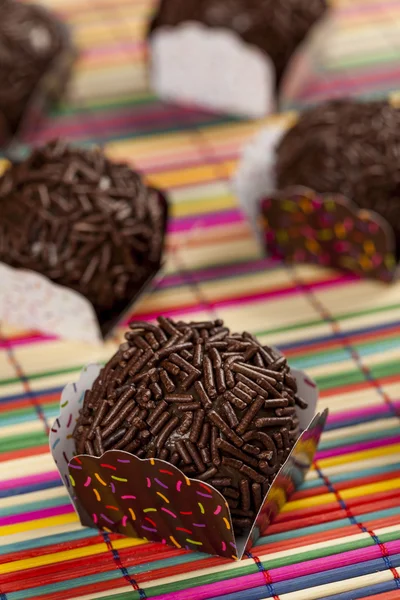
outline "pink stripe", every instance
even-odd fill
[[[22,487],[28,487],[37,484],[52,481],[56,481],[60,479],[59,474],[56,470],[51,472],[44,473],[37,475],[30,475],[30,476],[2,481],[0,481],[0,491],[10,489]]]
[[[384,12],[385,9],[398,9],[399,5],[398,0],[395,0],[384,2],[384,0],[378,0],[378,2],[374,4],[358,4],[355,6],[345,6],[340,9],[340,13],[347,17],[351,15],[361,15],[365,16],[366,12],[379,17],[386,16]],[[389,17],[393,18],[392,13]]]
[[[365,442],[361,442],[356,444],[352,444],[331,449],[327,450],[322,450],[318,452],[317,456],[317,460],[319,460],[327,458],[346,454],[374,448],[387,446],[393,444],[400,443],[400,435],[384,439],[378,439]]]
[[[269,570],[269,574],[273,583],[289,580],[330,570],[338,569],[355,564],[364,562],[382,557],[382,550],[378,545],[342,553],[309,561],[299,563]],[[263,574],[258,572],[254,574],[225,580],[224,581],[170,593],[158,595],[156,600],[187,600],[194,591],[196,600],[206,600],[210,598],[251,589],[260,586],[265,586],[265,579]],[[400,549],[400,540],[392,542],[385,543],[385,547],[390,555],[398,553]],[[253,553],[257,554],[257,548],[253,548]],[[330,551],[335,552],[335,547]]]
[[[364,408],[356,410],[351,411],[343,412],[336,414],[329,415],[328,422],[330,424],[336,424],[340,423],[344,421],[357,421],[361,422],[367,418],[368,418],[380,415],[390,415],[392,412],[389,405],[384,404],[376,406]],[[392,402],[392,403],[395,408],[400,408],[400,401]]]
[[[162,312],[168,315],[181,314],[188,314],[202,310],[210,310],[223,307],[247,305],[254,302],[261,302],[273,298],[286,297],[298,294],[303,291],[297,287],[284,288],[286,289],[271,290],[267,292],[245,296],[239,298],[223,300],[213,302],[211,301],[207,304],[197,304],[192,306],[186,307],[171,308]],[[309,285],[309,289],[323,289],[357,281],[356,277],[352,275],[343,275],[331,280],[319,282],[315,282]],[[147,320],[154,320],[161,313],[144,313],[140,312],[135,314],[135,318]]]
[[[203,228],[205,229],[218,226],[218,227],[247,222],[238,210],[231,210],[233,211],[221,212],[215,212],[204,214],[197,214],[174,220],[169,226],[169,233],[176,233],[191,230],[194,226],[198,226],[199,229]]]
[[[3,517],[0,518],[0,526],[12,525],[14,524],[32,521],[44,518],[67,514],[74,512],[74,508],[70,503],[65,505],[59,506],[36,511]]]
[[[4,349],[11,346],[16,346],[36,343],[41,342],[39,343],[56,340],[57,338],[56,336],[52,336],[44,335],[43,336],[37,335],[33,335],[31,336],[27,336],[15,338],[10,337],[6,342],[2,341],[0,343],[0,349]]]
[[[169,105],[161,105],[155,102],[141,107],[137,107],[134,112],[130,107],[121,109],[116,113],[105,110],[97,111],[93,113],[84,113],[55,118],[46,129],[35,134],[35,143],[47,141],[51,137],[84,137],[91,136],[95,130],[97,136],[108,133],[115,128],[122,131],[131,131],[136,127],[145,126],[151,129],[152,134],[158,123],[168,124],[178,119],[182,125],[186,122],[195,125],[216,117],[212,113]]]
[[[335,96],[339,96],[341,92],[347,92],[355,88],[357,89],[367,84],[383,84],[384,82],[392,84],[400,78],[400,71],[398,67],[384,72],[381,65],[376,72],[371,73],[370,68],[367,75],[360,75],[357,77],[356,72],[352,72],[351,78],[343,80],[343,75],[339,78],[334,78],[322,81],[318,80],[306,88],[303,94],[299,94],[298,100],[304,100],[311,97],[318,98],[319,95],[334,92]]]

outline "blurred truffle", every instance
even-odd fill
[[[62,141],[54,141],[32,152],[31,156],[22,163],[11,166],[0,180],[0,261],[13,267],[34,270],[58,284],[71,288],[85,296],[93,306],[103,327],[126,310],[137,293],[159,268],[162,254],[167,215],[166,201],[158,191],[147,187],[140,176],[127,165],[112,162],[98,149],[79,149],[68,145]]]
[[[175,100],[192,101],[214,108],[240,113],[265,114],[271,109],[271,97],[275,100],[276,89],[293,54],[316,21],[320,19],[327,9],[326,0],[162,0],[150,28],[150,39],[154,86],[161,95]]]
[[[23,121],[30,116],[27,114],[33,101],[43,105],[58,96],[65,87],[75,55],[66,26],[54,15],[42,7],[26,4],[12,0],[0,0],[0,144],[5,144],[17,133]],[[49,81],[44,81],[49,74]]]
[[[400,245],[400,111],[384,101],[360,102],[349,100],[336,100],[327,102],[302,114],[297,124],[286,133],[277,150],[277,163],[276,167],[278,188],[282,189],[293,186],[305,186],[319,193],[341,193],[354,202],[361,208],[372,210],[384,217],[392,226],[396,236],[398,249]]]

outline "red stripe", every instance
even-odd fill
[[[44,444],[36,447],[29,448],[29,449],[25,448],[13,451],[8,452],[0,453],[0,462],[5,462],[11,460],[22,458],[26,458],[28,456],[36,456],[42,454],[49,454],[49,448],[48,444]]]
[[[350,384],[344,386],[327,389],[320,392],[320,397],[329,397],[335,395],[339,392],[343,394],[348,392],[359,391],[366,389],[371,388],[371,382],[367,380],[361,382]],[[382,385],[385,384],[396,383],[400,381],[400,376],[398,373],[397,375],[393,375],[376,379],[377,382]]]
[[[307,515],[303,518],[299,518],[296,522],[296,529],[301,529],[316,525],[327,523],[346,518],[346,512],[340,508],[328,512],[311,515]],[[361,506],[352,508],[352,513],[354,516],[358,516],[374,512],[397,507],[400,507],[400,500],[395,497],[381,500],[378,504],[374,501],[365,504]],[[284,532],[291,531],[293,528],[293,522],[284,520],[278,521],[279,517],[276,520],[268,529],[267,536]]]
[[[31,408],[34,410],[32,406],[32,400],[22,398],[8,401],[4,403],[0,403],[0,413],[8,413],[11,411],[26,408]],[[36,402],[42,404],[40,405],[45,405],[53,403],[58,403],[60,399],[60,392],[45,394],[35,395]]]
[[[300,519],[319,514],[326,514],[329,520],[330,510],[336,511],[338,506],[337,501],[328,503],[303,509],[294,510],[289,512],[281,513],[277,518],[275,522],[279,522],[281,520],[291,521]],[[346,504],[349,508],[358,507],[358,508],[364,504],[369,504],[374,501],[375,503],[384,500],[397,497],[398,505],[400,504],[399,489],[387,491],[349,499],[345,499]],[[296,523],[296,529],[298,526]]]

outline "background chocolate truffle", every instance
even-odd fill
[[[156,457],[171,462],[189,476],[206,481],[218,489],[228,501],[237,532],[250,526],[272,481],[289,454],[300,433],[296,405],[304,409],[307,405],[297,394],[297,384],[284,357],[275,350],[261,345],[250,333],[234,334],[219,320],[199,323],[174,322],[170,319],[159,317],[157,325],[141,322],[133,323],[126,337],[127,341],[102,370],[91,390],[87,392],[74,433],[78,452],[98,456],[110,449],[122,449],[143,458]]]
[[[43,94],[49,94],[54,97],[65,87],[69,66],[72,62],[72,55],[70,61],[65,62],[62,56],[64,52],[72,54],[66,27],[51,13],[40,7],[21,3],[14,0],[0,0],[0,143],[6,143],[17,131],[33,97],[37,92],[43,79],[61,58],[64,62],[56,67],[60,73],[53,73],[51,90],[41,90]]]
[[[35,270],[58,284],[75,290],[87,298],[93,306],[103,328],[127,309],[133,297],[159,267],[162,253],[167,214],[166,202],[158,191],[146,187],[140,175],[125,164],[113,163],[98,149],[87,150],[68,146],[63,141],[54,141],[41,148],[34,150],[30,157],[22,163],[11,166],[0,180],[0,261],[13,267]]]
[[[279,81],[294,51],[303,40],[311,27],[324,13],[327,7],[326,0],[162,0],[159,10],[151,25],[151,32],[160,27],[167,26],[174,27],[186,21],[198,21],[212,28],[225,28],[233,31],[246,42],[259,48],[269,55],[272,59],[276,69],[277,79]]]
[[[158,94],[167,99],[198,104],[216,110],[256,117],[265,115],[272,111],[276,103],[276,90],[291,57],[310,29],[326,10],[326,0],[162,0],[150,28],[150,50],[153,86]]]
[[[325,103],[302,114],[296,125],[286,133],[277,150],[276,174],[279,189],[298,185],[305,186],[319,193],[342,193],[361,207],[375,211],[385,218],[392,226],[395,232],[399,253],[400,245],[400,111],[384,101],[370,102],[360,102],[349,100],[338,100]]]

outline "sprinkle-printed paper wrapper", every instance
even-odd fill
[[[284,128],[270,127],[261,131],[244,150],[233,184],[241,205],[259,239],[270,256],[292,263],[310,263],[349,271],[360,276],[390,282],[397,278],[399,270],[394,232],[389,223],[375,212],[359,208],[354,202],[340,194],[319,194],[311,189],[299,186],[276,191],[275,151],[284,133]]]
[[[54,58],[50,67],[40,80],[33,92],[18,126],[17,131],[13,134],[4,130],[0,130],[0,147],[4,148],[9,158],[16,161],[24,156],[24,150],[20,146],[21,138],[28,139],[35,132],[52,104],[60,100],[66,89],[72,73],[73,67],[79,54],[73,44],[69,28],[60,20],[58,24],[62,38],[62,47]],[[40,7],[41,11],[47,15],[49,14],[45,8]],[[46,18],[52,18],[51,14]]]
[[[158,264],[154,264],[154,269],[128,302],[116,307],[114,316],[109,320],[100,323],[91,303],[81,294],[69,288],[56,284],[43,275],[33,271],[13,268],[0,262],[0,320],[15,326],[35,330],[62,338],[83,341],[89,343],[98,343],[103,339],[107,339],[122,320],[133,311],[134,307],[144,293],[148,292],[162,274],[162,257]],[[160,199],[164,212],[164,238],[166,232],[168,216],[168,203],[166,197],[160,193]]]
[[[387,282],[392,281],[396,275],[397,267],[395,255],[395,238],[386,221],[374,212],[360,209],[343,196],[337,195],[320,195],[309,189],[300,187],[288,189],[265,198],[261,203],[261,224],[267,249],[272,256],[296,263],[307,262],[351,271],[359,275],[378,279]]]
[[[312,462],[326,421],[327,413],[314,416],[318,397],[317,386],[304,373],[293,369],[301,396],[308,402],[308,409],[299,412],[300,425],[303,432],[288,459],[275,479],[251,528],[243,537],[235,538],[228,504],[220,493],[205,482],[187,478],[177,467],[158,459],[140,459],[129,453],[119,450],[109,450],[99,458],[86,455],[75,456],[75,445],[72,434],[86,390],[90,388],[100,372],[100,366],[92,365],[82,371],[79,381],[66,387],[61,397],[61,411],[51,430],[50,437],[51,452],[82,524],[131,537],[147,539],[179,548],[218,555],[237,560],[267,531],[269,525],[293,492],[301,485]]]

